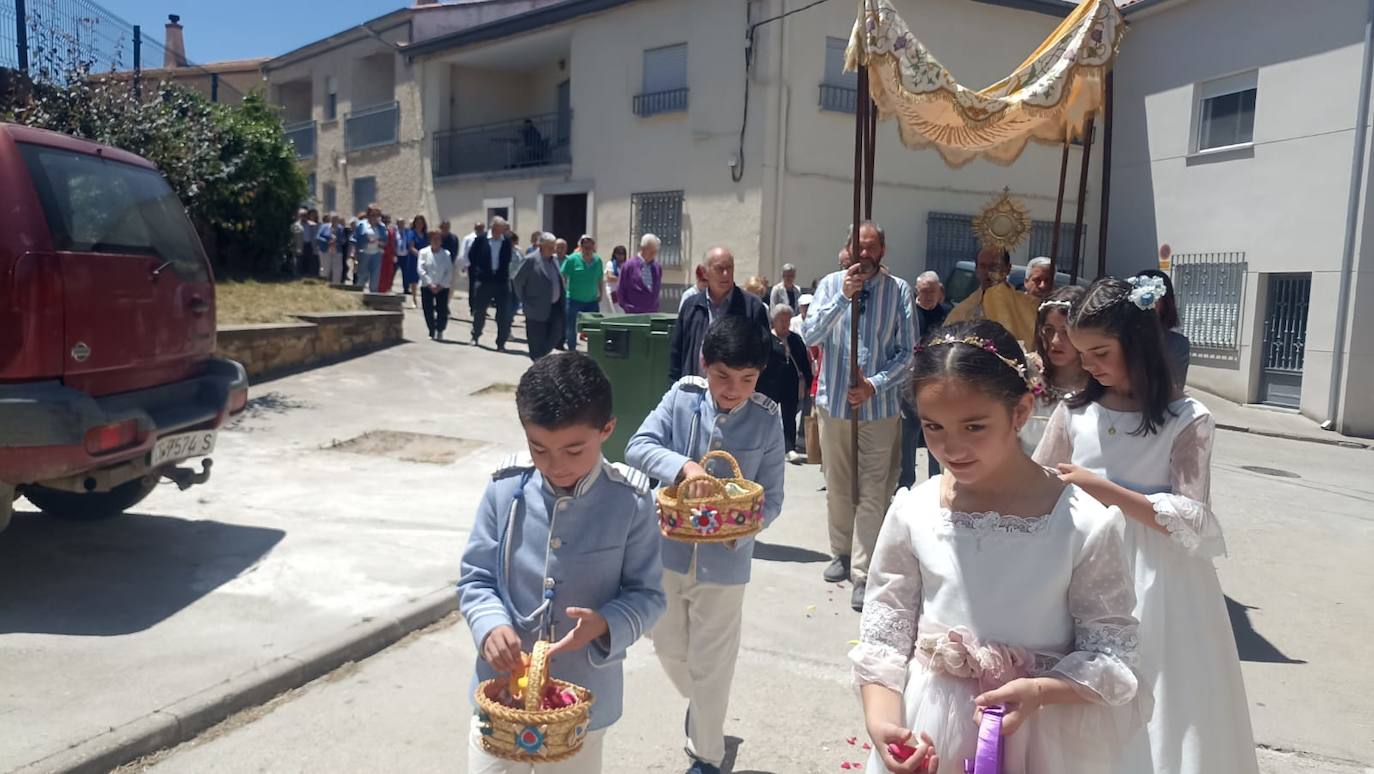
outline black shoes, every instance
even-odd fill
[[[864,602],[866,594],[866,582],[860,582],[855,584],[851,598],[851,607],[857,612],[862,612],[864,608]]]
[[[846,556],[841,556],[834,559],[824,571],[823,577],[826,582],[833,583],[840,583],[849,579],[850,575],[850,557]]]
[[[716,766],[700,761],[693,761],[692,766],[687,770],[687,774],[721,774],[720,768]]]

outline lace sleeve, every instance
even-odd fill
[[[1032,456],[1035,462],[1043,466],[1052,467],[1058,464],[1072,462],[1072,443],[1069,431],[1067,405],[1061,401],[1051,414],[1041,439]]]
[[[1155,509],[1157,523],[1166,528],[1171,538],[1190,554],[1208,559],[1224,555],[1226,550],[1221,527],[1210,507],[1210,462],[1215,426],[1211,415],[1203,415],[1196,418],[1178,434],[1172,446],[1170,460],[1170,492],[1148,496]]]
[[[1113,508],[1110,517],[1102,519],[1087,537],[1071,578],[1068,593],[1068,605],[1075,624],[1074,649],[1054,666],[1051,672],[1072,682],[1084,698],[1097,705],[1120,706],[1132,701],[1137,691],[1138,643],[1138,622],[1132,612],[1135,604],[1134,581],[1127,563],[1121,531],[1124,518]]]
[[[877,683],[900,693],[905,689],[908,662],[913,652],[916,627],[921,605],[922,580],[919,561],[912,544],[908,519],[899,517],[899,510],[913,506],[915,493],[907,492],[895,499],[884,521],[871,562],[863,613],[861,618],[859,642],[849,653],[853,666],[854,683],[859,686]]]

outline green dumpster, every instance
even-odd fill
[[[672,332],[676,321],[676,315],[664,314],[605,315],[598,313],[581,313],[577,321],[577,331],[585,336],[588,354],[600,365],[612,385],[614,413],[617,419],[616,429],[602,448],[606,459],[623,462],[626,446],[645,418],[657,405],[669,386],[668,378]]]

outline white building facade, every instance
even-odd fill
[[[605,256],[616,243],[633,247],[645,231],[664,237],[665,283],[688,284],[692,269],[711,245],[724,244],[735,253],[737,282],[759,273],[776,280],[783,262],[797,264],[804,284],[832,270],[851,215],[854,77],[841,72],[843,47],[853,23],[854,3],[835,2],[809,8],[777,0],[571,0],[548,8],[410,46],[425,109],[427,175],[431,210],[464,222],[503,213],[521,234],[548,229],[572,242],[582,233],[594,233]],[[928,266],[946,271],[957,260],[971,260],[977,248],[968,221],[1006,187],[1028,205],[1037,224],[1032,244],[1022,245],[1017,258],[1049,252],[1061,154],[1060,148],[1033,146],[1010,168],[979,161],[953,171],[932,151],[911,151],[900,146],[894,125],[880,124],[874,216],[888,229],[888,265],[908,279]],[[964,82],[994,82],[1011,70],[1055,28],[1067,6],[1054,0],[997,3],[972,0],[922,0],[909,10],[925,41]],[[1086,275],[1095,275],[1098,166],[1089,185],[1082,261]],[[1081,150],[1072,149],[1065,221],[1073,223]],[[1060,250],[1065,268],[1072,244],[1066,235]]]
[[[1116,71],[1108,270],[1121,275],[1153,261],[1161,243],[1173,248],[1172,275],[1183,306],[1184,331],[1194,342],[1189,383],[1240,402],[1287,406],[1345,433],[1374,436],[1374,281],[1374,243],[1369,239],[1368,32],[1374,6],[1367,0],[1325,0],[1316,4],[1279,0],[1143,1],[1134,11]],[[1337,325],[1343,288],[1346,294],[1345,325]]]

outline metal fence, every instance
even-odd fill
[[[688,107],[689,88],[680,88],[671,90],[640,94],[633,97],[633,111],[636,116],[644,117],[665,113],[686,111]]]
[[[932,211],[927,214],[927,239],[925,261],[925,269],[937,272],[942,279],[946,278],[959,260],[974,260],[979,247],[972,225],[973,216],[967,215]]]
[[[434,140],[434,173],[436,177],[571,164],[571,112],[547,114],[466,128],[436,132]]]
[[[144,79],[136,76],[146,70],[161,70],[167,58],[167,50],[144,30],[90,0],[0,0],[0,67],[25,72],[36,81],[65,83],[76,77],[89,77],[93,75],[114,75],[127,80],[131,87],[141,86]],[[191,61],[176,68],[176,76],[204,77],[214,84],[209,91],[217,101],[238,101],[244,95],[219,79],[216,73]],[[168,73],[158,73],[158,79],[166,78]]]
[[[345,114],[345,149],[349,151],[395,144],[399,138],[399,103],[394,101]]]
[[[1244,252],[1174,254],[1173,259],[1173,282],[1176,293],[1182,333],[1188,337],[1193,347],[1232,352],[1239,350],[1241,308],[1243,304],[1247,266]]]
[[[850,86],[843,86],[821,83],[819,87],[819,105],[821,110],[848,113],[852,114],[856,112],[857,107],[857,88]]]
[[[287,140],[295,147],[297,159],[306,159],[311,158],[315,155],[316,147],[316,121],[309,120],[284,126],[283,130]]]

